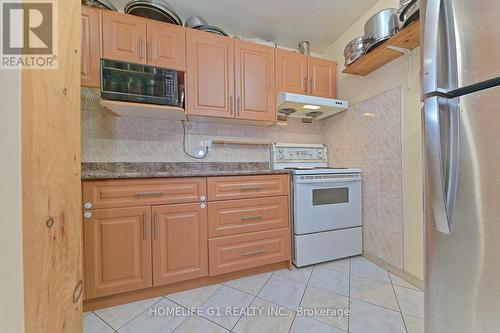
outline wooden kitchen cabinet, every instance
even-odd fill
[[[310,95],[328,98],[336,98],[336,62],[318,58],[312,57],[308,57],[308,65],[309,87],[309,95]]]
[[[284,174],[279,174],[277,175],[263,175],[241,176],[233,176],[209,177],[207,182],[208,200],[212,201],[242,199],[246,199],[259,197],[286,196],[289,192],[289,176]]]
[[[276,112],[275,108],[276,102],[275,73],[275,50],[274,48],[249,42],[234,40],[235,68],[236,113],[236,117],[240,119],[270,121],[274,121],[276,117]]]
[[[291,253],[291,246],[290,248],[291,237],[289,228],[266,231],[249,233],[238,235],[214,238],[209,240],[210,265],[209,272],[211,276],[242,270],[285,260],[289,260]]]
[[[302,94],[307,94],[307,89],[308,77],[307,72],[308,68],[307,63],[307,56],[300,53],[278,49],[277,52],[277,88],[278,92],[282,91],[286,92]]]
[[[208,242],[207,229],[207,211],[205,203],[197,203],[193,204],[183,204],[160,206],[152,207],[153,221],[153,285],[158,286],[203,277],[208,275],[208,253],[207,246]]]
[[[98,88],[100,85],[100,78],[99,63],[101,56],[101,48],[102,44],[101,35],[101,9],[86,6],[82,6],[81,19],[81,86]]]
[[[278,49],[277,54],[277,91],[295,93],[330,98],[336,98],[336,62],[305,55],[295,52]]]
[[[184,27],[151,20],[147,20],[147,57],[149,65],[173,69],[181,71],[186,71],[186,53],[185,38],[186,32]]]
[[[102,24],[103,54],[104,58],[134,63],[146,63],[147,35],[146,20],[140,17],[109,11],[102,11],[103,22]]]
[[[227,118],[234,118],[234,48],[232,39],[192,29],[188,29],[186,33],[187,65],[187,94],[186,98],[188,115],[194,115]]]
[[[109,295],[146,288],[152,286],[151,232],[151,207],[134,207],[132,208],[106,209],[89,212],[91,216],[84,219],[84,283],[85,295],[86,299]]]

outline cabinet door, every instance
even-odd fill
[[[103,11],[103,52],[104,58],[135,63],[146,63],[146,20],[136,16],[108,11]]]
[[[181,71],[186,71],[186,62],[185,58],[186,54],[185,35],[185,28],[183,27],[170,24],[148,20],[147,24],[148,50],[147,48],[148,60],[148,64],[156,66],[174,69]]]
[[[186,93],[187,109],[188,115],[210,116],[215,117],[234,118],[234,60],[233,39],[191,29],[186,29],[187,39],[186,43],[187,47],[187,89]]]
[[[184,204],[160,206],[153,207],[153,280],[154,286],[158,286],[201,277],[208,275],[208,257],[207,248],[208,244],[207,223],[207,211],[205,203],[197,203],[195,204]]]
[[[274,121],[276,117],[275,74],[275,48],[273,48],[253,43],[236,40],[234,43],[235,47],[235,76],[236,100],[236,117],[243,119],[253,120]]]
[[[101,10],[99,9],[86,6],[82,6],[81,21],[81,86],[99,88],[99,62],[101,55]]]
[[[278,92],[287,92],[303,94],[307,94],[307,56],[299,53],[277,49],[277,87]]]
[[[107,209],[92,211],[92,217],[84,219],[84,251],[85,295],[87,299],[109,295],[146,288],[152,286],[151,237],[150,207],[135,207],[132,208]]]
[[[313,57],[309,57],[308,62],[309,84],[309,94],[315,96],[330,98],[336,98],[336,62],[331,61],[317,58]]]

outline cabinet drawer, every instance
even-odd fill
[[[215,237],[231,235],[272,229],[285,228],[289,226],[289,215],[288,196],[251,199],[210,202],[208,206],[209,218],[209,237]]]
[[[208,197],[209,201],[262,197],[288,195],[289,191],[289,176],[285,174],[286,175],[268,175],[246,176],[212,177],[208,178]]]
[[[197,202],[206,200],[206,178],[160,178],[156,179],[137,179],[99,180],[85,181],[83,184],[83,197],[84,209],[96,209],[146,205],[153,205],[179,203]]]
[[[242,270],[287,260],[290,260],[290,240],[291,236],[289,227],[275,230],[257,232],[234,236],[230,236],[215,238],[209,240],[209,274],[212,276]]]

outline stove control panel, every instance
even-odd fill
[[[282,144],[274,143],[272,151],[272,159],[274,164],[285,163],[292,164],[297,163],[301,166],[308,166],[312,167],[321,166],[328,162],[327,159],[327,147],[321,144],[313,144],[309,145],[305,144]],[[294,164],[289,167],[295,166]]]

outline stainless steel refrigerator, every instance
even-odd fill
[[[422,46],[422,74],[424,105],[424,136],[426,152],[425,183],[426,238],[425,323],[426,333],[484,333],[500,332],[500,0],[421,0]]]

